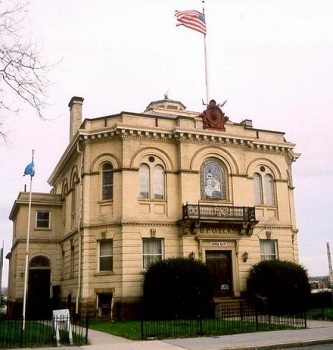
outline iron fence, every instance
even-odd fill
[[[239,306],[223,307],[216,310],[214,318],[202,318],[199,314],[196,319],[149,320],[141,319],[141,339],[161,339],[170,338],[189,337],[212,336],[263,331],[275,330],[293,328],[307,328],[306,317],[306,313],[302,313],[293,315],[274,315],[267,312],[260,312],[247,305],[240,304]]]
[[[63,318],[55,327],[53,320],[29,320],[23,321],[23,319],[14,320],[0,319],[0,349],[19,348],[28,348],[42,346],[57,346],[56,331],[58,331],[59,337],[58,341],[63,345],[83,345],[88,343],[88,318],[64,320]],[[72,339],[70,339],[68,324],[70,324]]]

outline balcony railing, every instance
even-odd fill
[[[202,225],[211,223],[217,225],[229,226],[227,225],[239,226],[241,230],[241,234],[251,234],[256,223],[257,223],[255,215],[255,207],[216,205],[196,204],[183,204],[183,219],[182,221],[185,228],[190,229],[191,233],[193,233],[193,227],[198,227]]]

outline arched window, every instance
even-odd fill
[[[265,204],[268,205],[273,205],[275,204],[274,199],[274,188],[273,179],[272,175],[268,174],[266,174],[265,177]]]
[[[66,223],[67,209],[67,201],[68,185],[66,180],[63,185],[62,192],[62,202],[63,204],[62,208],[63,220],[63,225],[67,224]]]
[[[262,189],[262,178],[260,174],[256,173],[255,172],[253,179],[254,195],[254,199],[255,205],[258,205],[263,204]]]
[[[154,188],[154,199],[164,199],[164,170],[162,166],[160,165],[156,165],[154,168],[154,184],[153,182]]]
[[[71,206],[72,214],[76,213],[76,198],[77,194],[76,187],[78,181],[76,172],[73,176],[71,186],[71,191],[72,189],[71,196]]]
[[[104,163],[102,167],[102,200],[109,200],[113,199],[113,167],[111,163]]]
[[[261,166],[256,173],[254,173],[253,179],[254,201],[254,205],[275,205],[275,196],[274,183],[274,179],[269,168],[265,166]]]
[[[165,174],[164,167],[160,163],[159,159],[154,156],[149,156],[146,163],[142,163],[139,168],[139,198],[146,199],[154,199],[161,200],[165,199]]]
[[[139,170],[139,197],[142,198],[148,198],[150,197],[150,193],[149,189],[150,185],[150,175],[149,166],[146,164],[141,164]]]
[[[209,158],[202,164],[200,172],[201,176],[201,199],[214,200],[227,200],[227,174],[226,170],[224,166],[218,159]]]

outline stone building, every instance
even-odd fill
[[[295,216],[292,176],[292,164],[299,156],[294,150],[295,144],[286,141],[283,132],[257,129],[253,127],[251,119],[237,123],[229,120],[215,101],[211,101],[204,112],[191,112],[180,102],[168,98],[150,103],[143,113],[122,112],[114,115],[82,120],[83,98],[73,97],[70,102],[70,138],[68,146],[48,180],[52,188],[51,193],[32,193],[30,230],[27,309],[29,317],[41,317],[52,308],[67,307],[73,312],[94,316],[119,317],[126,318],[135,316],[135,308],[142,295],[142,287],[146,269],[151,262],[170,257],[189,257],[204,261],[213,274],[215,302],[227,298],[239,298],[246,289],[248,272],[252,265],[264,259],[278,259],[298,262],[297,230]],[[8,257],[10,261],[8,300],[9,315],[20,314],[22,308],[29,192],[20,192],[9,215],[13,224],[13,245]]]

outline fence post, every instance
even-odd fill
[[[22,316],[21,321],[21,325],[20,330],[21,328],[20,337],[20,347],[23,348],[23,339],[24,333],[23,326],[24,320]]]
[[[256,326],[256,330],[259,331],[259,323],[258,316],[258,312],[257,308],[255,308],[255,312]]]
[[[243,320],[243,305],[241,301],[239,305],[240,305],[240,318],[242,322]]]
[[[141,340],[144,340],[144,323],[143,325],[144,321],[142,316],[140,321],[141,323]]]
[[[197,317],[198,328],[198,332],[200,336],[203,336],[203,326],[202,317],[203,316],[199,315]]]
[[[88,343],[88,336],[89,320],[89,316],[87,312],[86,319],[86,328],[85,341],[86,346]]]

